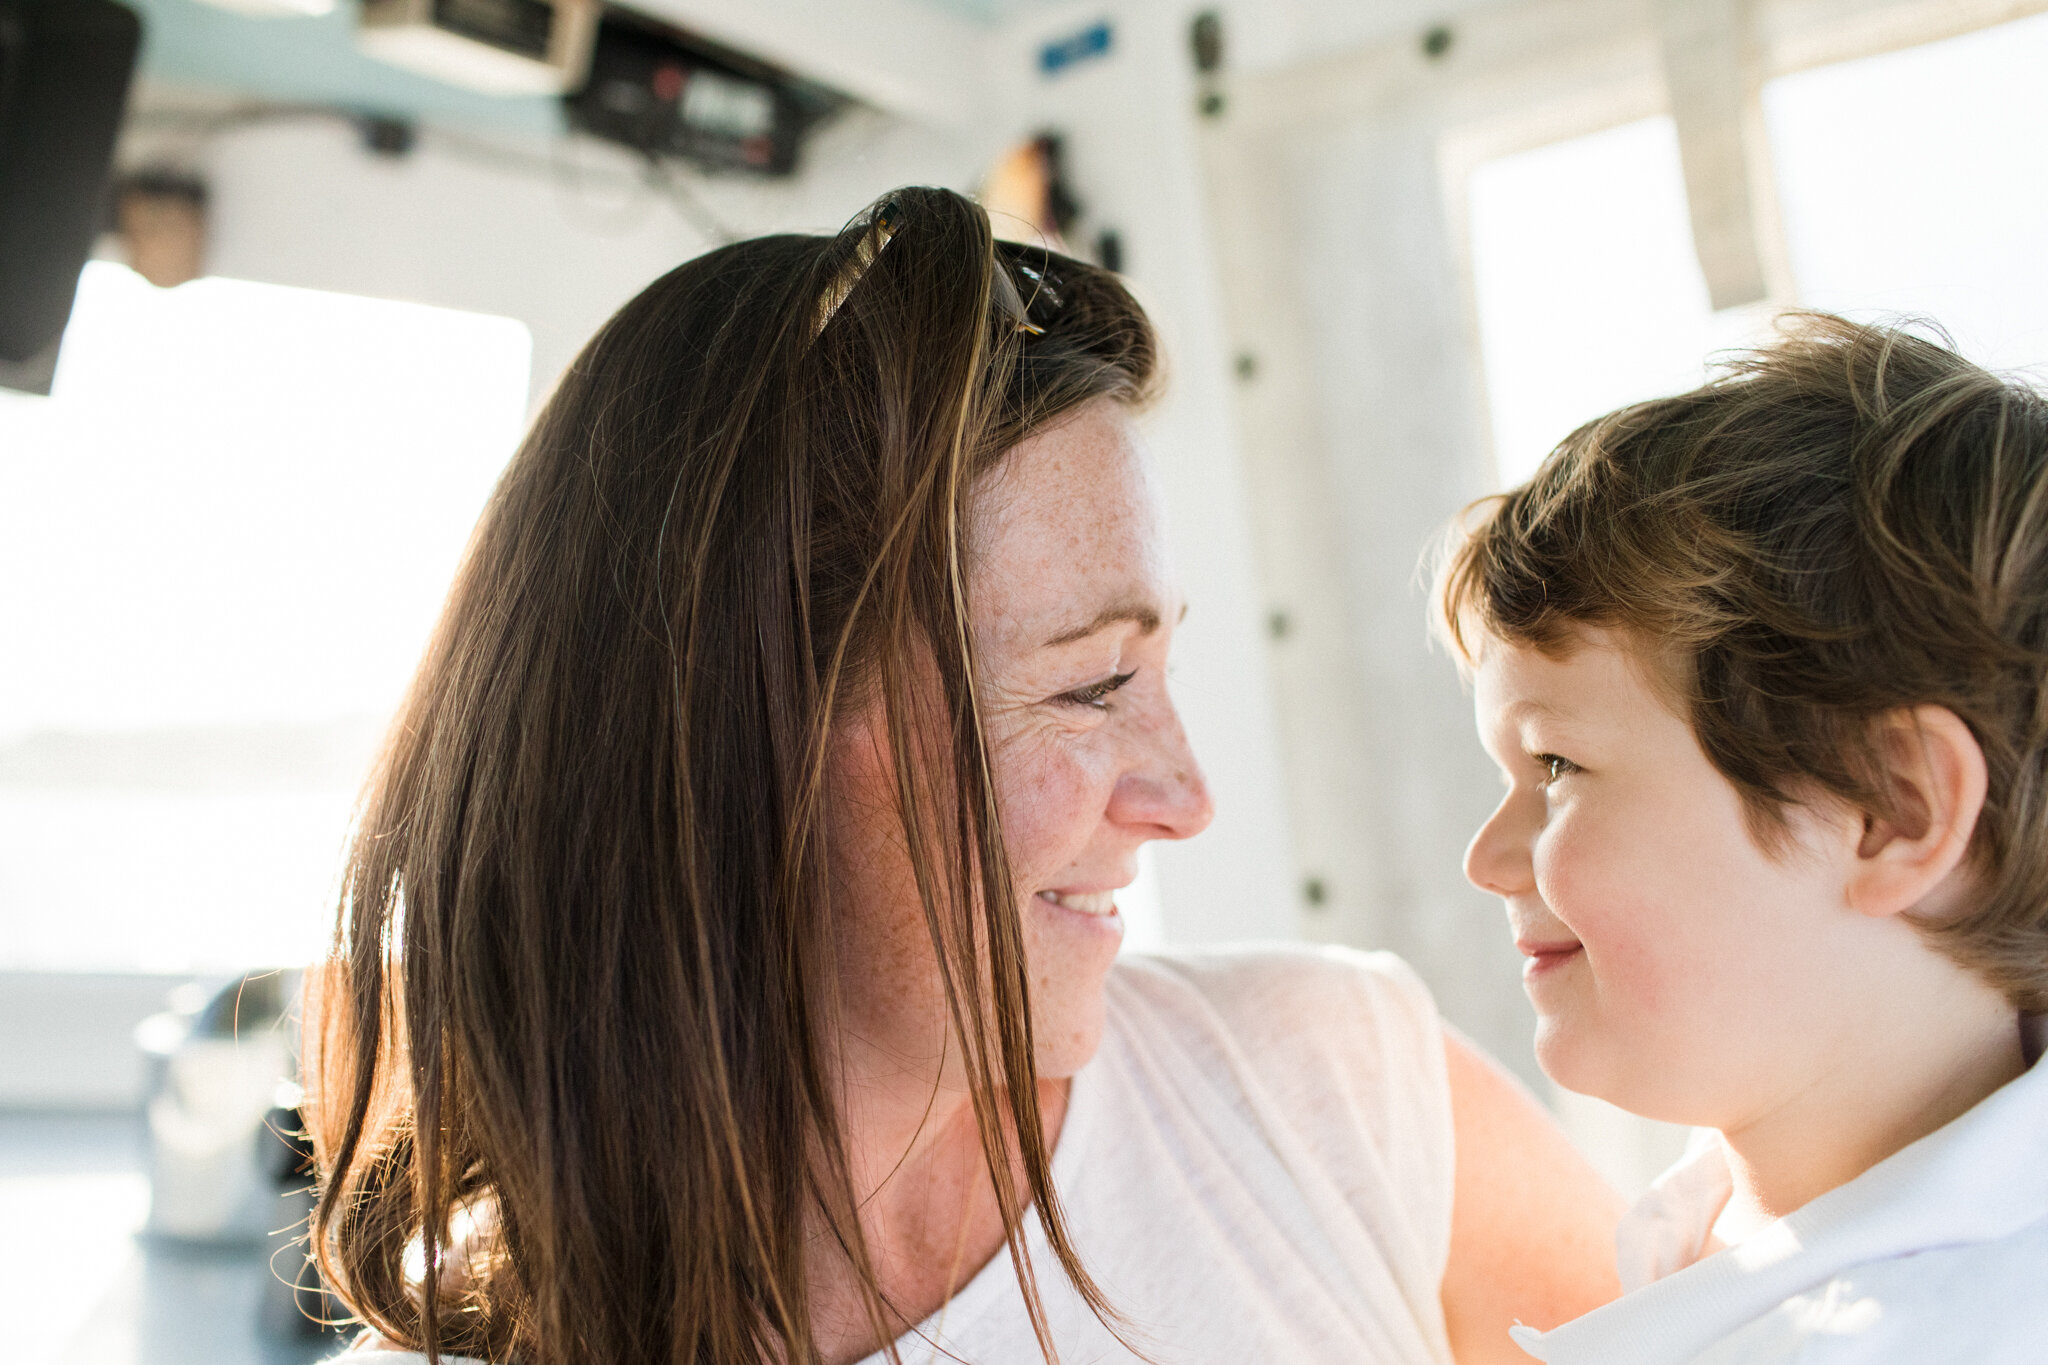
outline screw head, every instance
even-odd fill
[[[1212,73],[1221,67],[1224,56],[1224,34],[1221,14],[1214,10],[1207,10],[1196,15],[1190,26],[1191,53],[1197,71],[1204,74]]]

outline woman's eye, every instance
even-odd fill
[[[1136,675],[1136,669],[1129,672],[1117,674],[1101,681],[1054,698],[1061,703],[1105,709],[1108,696],[1130,682]]]
[[[1565,776],[1580,771],[1578,765],[1559,755],[1546,753],[1534,755],[1535,761],[1545,769],[1545,777],[1540,785],[1546,788]]]

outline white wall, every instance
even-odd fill
[[[1449,1017],[1533,1078],[1517,961],[1496,902],[1464,883],[1460,856],[1497,790],[1451,661],[1429,644],[1419,560],[1448,518],[1492,483],[1481,380],[1465,323],[1458,252],[1438,182],[1435,127],[1421,119],[1354,117],[1218,129],[1213,149],[1217,214],[1231,251],[1233,323],[1256,368],[1244,391],[1260,517],[1262,564],[1291,627],[1277,643],[1298,854],[1325,894],[1307,924],[1316,937],[1399,950],[1420,969]],[[1253,92],[1238,91],[1249,121]]]
[[[522,145],[426,132],[415,152],[397,159],[366,152],[350,126],[330,118],[310,117],[237,127],[209,140],[198,153],[212,194],[208,272],[225,276],[426,303],[514,317],[527,324],[534,336],[535,403],[604,318],[651,280],[714,244],[716,239],[643,176],[633,158],[588,140]],[[778,230],[834,230],[873,196],[905,180],[969,184],[985,159],[970,139],[858,110],[824,132],[811,147],[802,176],[768,185],[678,175],[713,215],[740,236]]]
[[[1175,943],[1298,936],[1297,888],[1264,620],[1267,597],[1259,582],[1231,378],[1231,354],[1202,184],[1185,12],[1176,4],[1129,0],[1124,3],[1049,6],[1007,27],[995,59],[996,74],[1008,81],[1006,124],[1018,137],[1045,128],[1061,132],[1083,216],[1072,232],[1074,250],[1088,252],[1098,231],[1112,227],[1123,241],[1125,272],[1161,331],[1171,384],[1146,424],[1162,482],[1178,571],[1191,610],[1175,642],[1174,694],[1215,796],[1218,814],[1209,832],[1185,844],[1154,846],[1165,935]],[[1040,45],[1105,18],[1115,31],[1109,55],[1046,77],[1035,66]]]

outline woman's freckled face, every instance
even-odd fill
[[[1657,1118],[1725,1128],[1737,1123],[1796,1049],[1791,1039],[1824,1037],[1843,1013],[1819,985],[1848,950],[1841,931],[1852,926],[1839,864],[1823,851],[1844,843],[1834,816],[1795,808],[1785,849],[1767,852],[1754,839],[1737,789],[1714,766],[1637,654],[1603,632],[1590,630],[1562,657],[1487,638],[1475,673],[1475,698],[1480,737],[1502,772],[1506,793],[1467,851],[1466,872],[1475,885],[1502,898],[1524,963],[1524,983],[1538,1016],[1537,1054],[1546,1072],[1561,1084]]]
[[[969,593],[994,782],[1022,917],[1039,1071],[1048,1078],[1070,1075],[1094,1054],[1102,1029],[1104,981],[1123,934],[1112,896],[1135,877],[1137,849],[1150,839],[1190,837],[1208,824],[1211,801],[1166,687],[1168,652],[1182,606],[1165,559],[1160,516],[1141,441],[1124,407],[1099,399],[1012,449],[974,492]],[[834,877],[848,912],[840,948],[851,1027],[906,1057],[929,1056],[943,1007],[925,924],[868,726],[837,735],[831,840]]]

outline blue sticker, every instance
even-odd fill
[[[1063,38],[1046,43],[1041,49],[1039,59],[1041,74],[1051,76],[1071,66],[1108,55],[1112,47],[1113,31],[1111,24],[1105,20]]]

